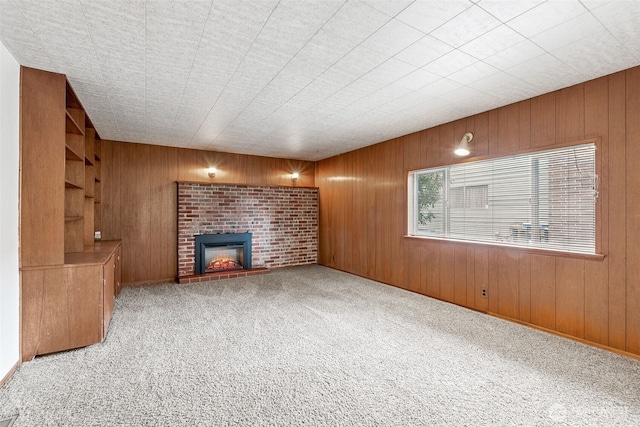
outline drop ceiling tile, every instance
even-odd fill
[[[293,97],[312,82],[313,78],[288,71],[277,75],[272,81],[267,84],[252,102],[263,101],[262,107],[271,110],[278,108]]]
[[[432,73],[445,77],[469,66],[478,61],[478,60],[463,52],[458,50],[454,50],[450,52],[423,67],[423,69]]]
[[[62,0],[54,2],[35,2],[28,0],[13,0],[32,29],[37,34],[43,34],[56,35],[60,40],[64,38],[65,34],[69,34],[75,36],[86,36],[87,27],[81,8],[79,8],[76,0]],[[79,44],[83,39],[72,40]],[[47,41],[51,37],[46,37],[40,41]]]
[[[121,103],[111,102],[110,106],[114,114],[114,115],[134,119],[144,118],[145,114],[145,108],[144,104],[134,103]]]
[[[577,0],[549,0],[544,3],[522,14],[507,23],[510,27],[524,36],[530,38],[562,23],[583,14],[588,10]]]
[[[29,67],[58,73],[59,69],[53,62],[50,57],[43,49],[37,48],[34,49],[28,46],[14,42],[7,45],[5,45],[9,51],[20,64],[29,64]]]
[[[501,70],[510,68],[544,54],[544,50],[529,40],[524,40],[502,51],[484,59],[483,61]]]
[[[640,21],[640,2],[633,0],[619,1],[595,2],[587,2],[586,5],[591,5],[593,14],[611,33],[615,37],[622,43],[626,45],[632,45],[636,47],[640,47],[640,37],[638,37],[638,24]]]
[[[525,40],[525,38],[506,25],[500,25],[500,26],[465,44],[458,49],[478,59],[483,59],[498,53]]]
[[[406,88],[410,90],[415,90],[419,89],[436,81],[440,79],[440,76],[429,72],[423,69],[417,69],[395,82],[394,81],[394,86],[399,87]]]
[[[440,79],[418,90],[430,97],[434,98],[443,96],[445,94],[462,86],[461,84],[453,81],[446,78],[440,78]]]
[[[188,2],[176,2],[168,3],[162,0],[146,0],[145,5],[145,13],[146,25],[145,40],[147,60],[156,56],[160,62],[164,59],[175,66],[183,61],[187,61],[190,66],[203,33],[205,23],[210,9],[211,1]]]
[[[56,71],[55,66],[46,52],[43,48],[38,38],[29,25],[22,23],[23,17],[21,11],[16,7],[12,1],[4,0],[0,3],[0,37],[3,43],[20,64],[31,64],[29,66],[51,71]]]
[[[555,50],[551,52],[551,54],[584,76],[584,80],[612,73],[617,71],[621,64],[627,64],[626,68],[630,68],[638,64],[640,58],[637,46],[633,46],[623,45],[607,31],[601,31]]]
[[[531,85],[535,88],[544,88],[542,92],[555,90],[575,84],[581,80],[581,75],[572,68],[550,54],[547,53],[532,59],[514,67],[507,69],[506,72],[519,79]]]
[[[107,97],[107,90],[105,86],[101,82],[97,82],[91,78],[90,80],[69,78],[68,79],[74,90],[79,97],[87,98],[92,96]]]
[[[436,29],[430,35],[454,47],[459,47],[473,40],[500,25],[500,21],[479,7],[474,5],[453,18]]]
[[[144,65],[145,29],[145,3],[133,3],[129,1],[119,0],[104,2],[98,2],[86,0],[79,0],[86,21],[92,23],[88,28],[97,58],[102,63],[112,62],[116,58],[126,62],[130,68],[132,62],[137,60]],[[118,23],[114,26],[114,21]]]
[[[366,74],[381,64],[387,59],[387,55],[376,52],[364,46],[359,46],[348,54],[335,64],[334,68],[349,76],[354,80]]]
[[[595,33],[601,32],[605,30],[602,24],[590,13],[586,13],[564,22],[531,38],[531,40],[539,46],[547,51],[552,51],[587,37]]]
[[[94,79],[98,76],[101,77],[102,73],[98,64],[94,62],[90,64],[84,64],[84,67],[75,67],[71,65],[67,65],[65,68],[65,73],[68,78],[87,81]]]
[[[424,1],[417,1],[413,3],[396,16],[397,19],[421,31],[427,35],[448,21],[464,11],[474,4],[467,0],[449,0],[447,1],[434,1],[430,2]]]
[[[364,0],[362,1],[377,10],[391,17],[395,16],[405,8],[411,4],[415,0]]]
[[[305,12],[301,14],[295,2],[281,2],[273,11],[261,31],[254,46],[270,52],[271,56],[281,58],[284,62],[280,64],[283,65],[300,50],[334,13],[338,6],[336,2],[311,2]]]
[[[310,78],[316,78],[328,69],[344,55],[340,52],[339,56],[327,45],[321,45],[314,42],[314,38],[303,47],[286,65],[282,71],[292,73],[305,75]]]
[[[125,141],[144,141],[146,140],[144,132],[128,131],[124,130],[119,132],[118,137],[116,140]],[[105,139],[114,139],[112,138],[102,138]],[[149,141],[149,143],[154,143],[151,141]]]
[[[497,0],[480,0],[477,4],[486,11],[490,13],[502,22],[507,22],[544,2],[546,0],[519,0],[515,1]]]
[[[351,51],[359,43],[354,43],[341,35],[328,31],[324,28],[321,28],[309,41],[303,48],[300,53],[305,55],[316,56],[320,62],[329,64],[330,65],[334,64]]]
[[[394,101],[400,105],[404,106],[406,108],[412,108],[418,105],[431,101],[435,98],[430,97],[419,91],[412,91],[398,98]]]
[[[417,70],[415,66],[410,65],[406,63],[393,58],[390,58],[372,70],[363,77],[366,80],[372,82],[377,82],[386,86]]]
[[[449,75],[448,79],[455,81],[464,85],[468,85],[469,84],[498,72],[499,70],[492,66],[482,61],[478,61],[463,69]]]
[[[507,73],[501,71],[469,84],[469,86],[477,90],[503,99],[504,105],[515,101],[532,97],[538,94],[535,88],[529,84]]]
[[[373,86],[369,83],[360,79],[355,81],[343,88],[337,93],[334,96],[348,101],[346,102],[350,105],[354,102],[363,98],[371,93],[378,88],[382,87],[381,85]]]
[[[394,56],[395,58],[417,67],[421,67],[433,61],[454,50],[451,46],[437,39],[430,36],[426,36],[405,49]]]
[[[361,43],[375,31],[380,28],[392,18],[366,4],[358,1],[349,1],[344,4],[326,23],[323,28],[324,30],[337,35],[339,34],[342,43],[346,43],[352,48]]]
[[[397,89],[388,86],[367,96],[361,99],[358,103],[363,106],[367,106],[369,109],[381,107],[389,103],[410,92],[408,88],[401,91]]]
[[[77,68],[91,67],[95,62],[94,50],[84,44],[84,40],[90,40],[82,13],[76,2],[68,0],[57,2],[47,2],[43,4],[35,2],[21,0],[14,2],[20,10],[20,16],[27,22],[27,26],[33,31],[40,45],[50,58],[57,72],[70,64]],[[20,33],[24,32],[21,28]]]
[[[385,55],[392,56],[424,37],[425,34],[406,24],[394,19],[392,19],[363,42],[362,45]]]

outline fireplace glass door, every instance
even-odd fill
[[[243,245],[229,245],[225,246],[211,246],[205,248],[205,259],[206,273],[223,271],[243,269],[244,264],[243,255]]]

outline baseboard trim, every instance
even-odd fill
[[[159,285],[170,283],[177,283],[174,277],[170,278],[161,279],[153,280],[149,280],[136,282],[132,282],[122,283],[121,285],[121,289],[124,287],[139,287],[158,284]]]
[[[578,342],[582,344],[610,352],[626,357],[638,360],[640,360],[640,355],[591,341],[560,332],[511,318],[494,313],[486,312],[489,315],[500,319],[532,328],[547,333]]]
[[[10,379],[20,366],[21,363],[19,359],[5,376],[5,377],[0,380],[0,388],[3,387],[6,382]]]

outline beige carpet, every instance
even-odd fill
[[[0,391],[0,419],[18,414],[15,426],[194,426],[291,426],[542,425],[640,425],[640,362],[388,286],[319,266],[308,266],[276,270],[266,275],[187,285],[168,284],[151,287],[125,288],[119,298],[106,342],[82,349],[39,358],[24,365]]]

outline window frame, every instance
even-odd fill
[[[602,137],[594,137],[585,139],[524,149],[506,151],[498,153],[464,158],[450,163],[431,163],[422,167],[405,170],[405,187],[407,197],[405,214],[406,224],[404,238],[409,239],[435,241],[469,245],[469,246],[493,248],[531,254],[550,255],[558,255],[563,257],[590,260],[603,260],[606,256],[602,249],[602,193],[604,187],[601,182],[602,174]],[[595,253],[586,253],[536,247],[521,246],[496,242],[485,242],[452,238],[443,236],[421,235],[411,234],[413,225],[416,220],[415,215],[416,194],[414,190],[414,184],[412,180],[415,172],[427,169],[445,168],[455,165],[516,155],[526,154],[581,145],[591,143],[595,145],[595,169],[598,185],[598,196],[595,201],[594,215]]]

